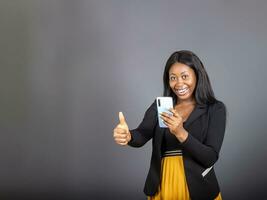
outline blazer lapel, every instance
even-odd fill
[[[188,118],[187,121],[184,122],[184,126],[187,127],[193,122],[197,119],[202,115],[206,113],[207,109],[207,105],[196,105],[196,106]]]

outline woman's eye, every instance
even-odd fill
[[[173,81],[177,79],[173,76],[171,77],[170,78],[171,81]]]
[[[185,80],[188,76],[189,75],[182,75],[182,79]]]

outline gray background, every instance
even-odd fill
[[[0,193],[1,199],[80,199],[146,199],[142,191],[150,160],[151,142],[139,149],[117,146],[113,140],[112,132],[118,121],[118,112],[123,111],[130,128],[135,128],[142,119],[144,112],[157,96],[162,94],[162,76],[165,62],[173,51],[187,49],[194,51],[202,60],[209,74],[216,96],[226,104],[228,109],[228,123],[224,142],[216,169],[224,199],[267,199],[266,195],[267,165],[265,161],[267,148],[266,141],[266,105],[267,97],[265,84],[267,47],[267,1],[261,0],[175,0],[152,0],[148,1],[100,0],[0,0],[0,7],[0,152]]]

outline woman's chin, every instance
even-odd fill
[[[176,95],[178,100],[182,101],[186,101],[194,99],[193,98],[191,94],[188,94],[184,95]]]

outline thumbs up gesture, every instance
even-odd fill
[[[129,129],[123,114],[122,112],[119,112],[119,123],[115,128],[113,131],[113,136],[116,143],[120,145],[127,145],[128,143],[131,139],[131,135],[129,131]]]

